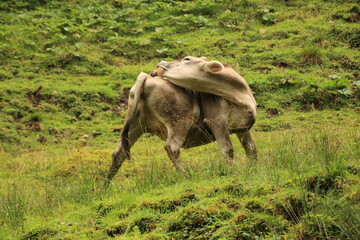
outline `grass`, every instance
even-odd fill
[[[50,147],[46,150],[27,153],[13,158],[3,153],[5,161],[1,171],[4,180],[1,184],[0,212],[2,219],[1,237],[15,239],[21,236],[44,238],[97,238],[106,239],[110,236],[121,236],[125,238],[188,237],[200,235],[208,238],[240,234],[237,229],[242,229],[241,236],[252,238],[270,236],[337,238],[353,239],[360,235],[357,229],[359,220],[354,213],[358,207],[358,197],[359,178],[354,169],[359,169],[359,127],[353,111],[306,112],[300,118],[296,112],[284,114],[276,118],[268,119],[265,112],[260,114],[258,125],[268,121],[283,122],[293,127],[268,131],[255,126],[255,139],[260,151],[258,161],[252,162],[246,159],[237,140],[233,138],[236,153],[234,165],[228,165],[219,152],[216,143],[181,152],[184,163],[190,170],[193,178],[187,179],[175,171],[163,150],[163,143],[154,137],[142,137],[133,149],[133,159],[125,163],[106,193],[102,188],[103,178],[109,165],[112,148],[108,150],[97,150],[93,147],[55,149]],[[67,155],[58,156],[64,150]],[[347,126],[342,125],[343,120],[347,122]],[[115,143],[110,144],[114,149]]]
[[[360,95],[359,68],[359,8],[356,1],[325,1],[319,0],[299,1],[230,0],[224,1],[148,1],[144,0],[128,1],[39,1],[9,0],[0,4],[0,187],[0,239],[162,239],[166,238],[241,239],[359,239],[359,218],[355,214],[359,209],[359,99]],[[237,138],[232,137],[236,151],[235,164],[227,165],[215,144],[182,151],[183,164],[191,171],[192,179],[187,179],[175,171],[163,149],[163,144],[157,137],[145,136],[139,140],[132,151],[132,160],[126,162],[107,191],[102,188],[112,152],[118,143],[118,132],[126,112],[126,95],[140,71],[151,72],[159,60],[182,58],[187,55],[202,56],[228,63],[247,80],[255,94],[259,111],[254,133],[260,156],[256,162],[246,159]]]

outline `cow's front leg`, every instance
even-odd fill
[[[257,149],[250,130],[248,130],[242,133],[237,133],[237,137],[238,137],[240,141],[243,146],[247,156],[248,157],[252,159],[256,159],[257,157]]]

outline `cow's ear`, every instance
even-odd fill
[[[209,61],[211,62],[206,62],[205,65],[204,70],[212,73],[215,73],[220,71],[223,70],[224,67],[223,64],[217,61]]]

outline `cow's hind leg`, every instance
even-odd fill
[[[237,133],[237,137],[238,137],[241,143],[245,150],[247,157],[255,159],[257,158],[257,149],[255,145],[255,143],[252,137],[251,131],[249,130],[245,130],[247,131]]]
[[[107,178],[108,182],[109,183],[118,171],[126,159],[129,158],[129,152],[126,151],[123,145],[123,141],[121,140],[119,145],[112,155],[112,162],[110,166]],[[129,143],[129,149],[133,146],[140,136],[142,135],[143,131],[140,125],[137,125],[132,128],[131,127],[128,135]]]
[[[188,133],[182,134],[181,131],[182,133],[181,129],[179,132],[171,129],[168,129],[168,133],[166,142],[164,147],[170,159],[177,170],[183,173],[186,177],[190,176],[183,166],[180,156],[180,149],[185,141],[186,135]]]

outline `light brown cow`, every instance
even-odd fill
[[[239,106],[229,100],[223,98],[212,94],[193,91],[177,86],[162,78],[158,77],[152,77],[144,73],[140,73],[135,84],[130,91],[128,111],[125,121],[124,127],[121,133],[120,144],[112,156],[112,163],[109,170],[108,176],[108,180],[112,179],[119,169],[124,161],[130,157],[130,149],[140,136],[146,132],[154,134],[158,136],[165,141],[165,149],[177,170],[186,173],[180,159],[180,148],[189,148],[217,141],[222,153],[229,159],[233,159],[233,148],[230,139],[229,134],[236,133],[246,152],[249,157],[256,157],[256,148],[250,130],[255,121],[255,114],[253,111],[252,115],[243,113],[244,104]],[[164,66],[156,72],[164,74],[170,70],[173,65],[169,63],[165,65],[163,61]],[[214,68],[204,68],[204,71],[211,73]],[[220,63],[223,70],[230,67],[224,66]],[[221,75],[219,75],[218,81],[222,81]],[[242,91],[236,94],[244,94]],[[256,107],[251,105],[253,110]],[[167,70],[163,70],[166,66]]]

